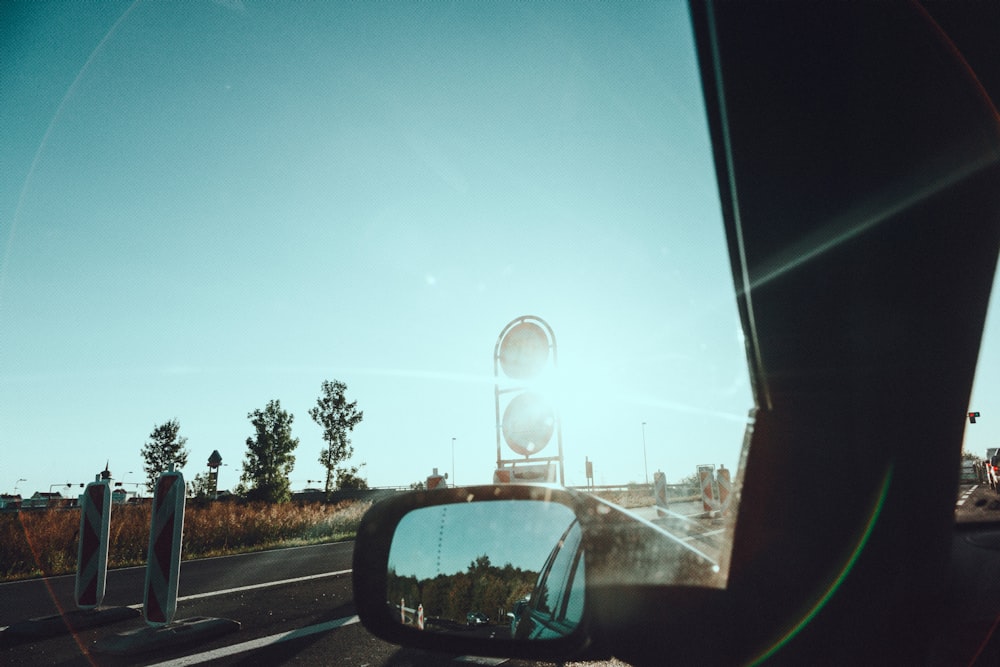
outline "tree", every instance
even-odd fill
[[[363,463],[359,466],[352,466],[348,468],[338,468],[336,472],[336,478],[337,488],[341,490],[346,490],[350,489],[357,490],[361,490],[369,488],[366,480],[357,474],[365,464]]]
[[[186,465],[188,453],[184,446],[187,441],[186,437],[179,437],[179,421],[175,419],[155,427],[149,436],[149,440],[142,446],[141,454],[144,460],[143,468],[146,476],[149,493],[153,492],[157,478],[163,472],[167,471],[172,462],[179,469]]]
[[[337,466],[354,454],[348,434],[363,418],[363,412],[357,410],[357,401],[347,402],[345,394],[347,388],[346,384],[337,380],[332,382],[324,380],[321,386],[321,393],[317,400],[317,405],[309,410],[309,415],[323,430],[323,438],[327,445],[320,453],[319,461],[326,471],[325,491],[328,495],[333,489],[334,478],[350,480],[355,477],[358,468],[350,469]]]
[[[188,483],[188,497],[193,497],[200,500],[209,499],[210,485],[210,481],[208,475],[204,473],[199,473],[194,476],[192,481]]]
[[[678,480],[677,485],[679,486],[683,485],[692,488],[696,489],[700,489],[700,479],[699,474],[695,472]]]
[[[291,498],[289,476],[294,466],[295,458],[292,453],[298,445],[298,439],[292,437],[291,428],[294,416],[282,409],[278,400],[271,400],[263,411],[258,409],[248,413],[248,417],[255,430],[254,436],[246,438],[247,451],[243,463],[243,471],[241,475],[241,489],[249,499],[270,502],[285,502]]]

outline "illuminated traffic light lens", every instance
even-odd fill
[[[502,421],[502,430],[504,438],[510,448],[519,454],[527,456],[535,454],[547,445],[553,434],[555,422],[555,414],[551,405],[538,393],[526,392],[515,397],[505,409]]]
[[[523,379],[532,377],[538,374],[546,362],[549,354],[549,343],[547,335],[540,326],[532,322],[521,322],[510,330],[504,337],[499,350],[499,360],[501,368],[507,377],[515,379]]]

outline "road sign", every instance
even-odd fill
[[[556,483],[556,469],[553,462],[549,461],[544,463],[534,464],[514,464],[508,469],[510,474],[510,482],[519,483]]]
[[[99,479],[87,485],[81,499],[81,515],[77,567],[75,586],[75,602],[80,609],[94,609],[100,605],[105,595],[111,508],[111,496],[109,479]]]
[[[438,474],[438,469],[434,467],[432,475],[426,478],[425,489],[432,490],[440,486],[444,489],[446,485],[441,484],[447,479],[447,474],[443,475]]]
[[[178,585],[185,502],[185,485],[182,473],[173,471],[172,464],[170,471],[161,473],[155,485],[145,583],[144,604],[144,615],[147,623],[154,627],[170,624],[176,612],[176,602]]]

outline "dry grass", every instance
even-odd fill
[[[250,551],[279,546],[339,541],[352,538],[363,514],[371,504],[367,502],[345,502],[334,505],[314,503],[270,505],[259,503],[218,502],[202,504],[189,503],[185,511],[182,556],[184,560]],[[76,569],[80,510],[53,509],[0,513],[0,580],[6,580],[72,573]],[[115,506],[112,511],[109,545],[109,567],[121,567],[144,564],[146,558],[150,528],[150,505]]]
[[[55,509],[0,514],[0,579],[9,579],[46,573],[65,573],[75,567],[77,538],[80,519],[79,512]]]

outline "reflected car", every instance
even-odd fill
[[[525,597],[515,603],[511,611],[507,615],[510,620],[510,632],[512,638],[516,636],[517,628],[522,615],[529,604],[529,598]]]
[[[488,624],[490,620],[488,616],[481,612],[469,612],[466,616],[466,622],[467,626],[479,626]]]
[[[584,554],[582,542],[582,532],[579,521],[574,521],[553,549],[530,596],[517,612],[516,604],[512,622],[512,636],[517,639],[540,639],[569,636],[580,624],[583,616],[585,591]]]

